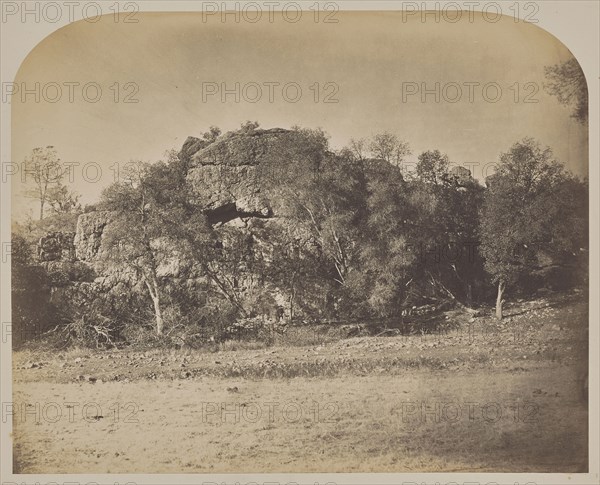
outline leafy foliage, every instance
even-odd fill
[[[544,86],[551,95],[556,96],[558,100],[561,104],[573,107],[572,117],[581,123],[587,123],[588,117],[588,90],[585,76],[579,64],[575,58],[556,65],[545,67],[545,74],[548,81]]]
[[[531,138],[526,138],[513,145],[509,151],[501,155],[497,172],[488,179],[480,226],[482,249],[486,269],[502,291],[504,286],[517,282],[523,275],[550,263],[565,252],[573,254],[585,245],[587,227],[584,222],[586,218],[584,186],[575,178],[565,173],[563,168],[553,157],[550,148],[543,148]],[[498,308],[500,317],[502,308]]]

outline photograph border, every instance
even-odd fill
[[[539,0],[535,3],[524,0],[495,0],[501,4],[538,4],[537,26],[552,34],[570,49],[579,62],[587,78],[589,95],[589,178],[590,188],[589,319],[589,370],[590,376],[589,399],[589,473],[581,474],[553,473],[456,473],[296,474],[156,474],[72,474],[66,475],[12,474],[12,422],[0,423],[0,483],[65,483],[70,482],[108,484],[133,482],[137,484],[169,484],[257,482],[258,484],[267,482],[308,484],[333,482],[338,485],[364,484],[441,483],[473,483],[582,485],[600,483],[599,457],[600,453],[599,391],[600,305],[599,255],[600,225],[597,215],[600,211],[600,148],[599,144],[600,118],[598,40],[600,3],[594,0],[574,1]],[[34,47],[53,32],[68,24],[68,18],[53,24],[41,22],[25,25],[0,22],[0,71],[2,83],[12,82],[23,60]],[[9,183],[2,183],[0,199],[0,231],[3,248],[0,278],[0,316],[2,322],[11,322],[10,264],[5,255],[5,242],[11,241],[11,192]],[[397,1],[341,0],[333,2],[295,0],[304,7],[316,4],[336,3],[340,10],[400,10],[410,4],[433,10],[447,4],[462,5],[470,2],[420,1],[411,2]],[[12,401],[12,366],[11,341],[0,342],[0,401],[4,403]],[[138,0],[139,12],[201,11],[203,4],[212,2],[150,0]],[[2,164],[11,160],[11,104],[2,103],[0,118],[0,153]],[[233,9],[239,2],[217,2]],[[260,5],[268,2],[256,1]]]

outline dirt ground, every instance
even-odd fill
[[[587,305],[580,295],[569,296],[518,303],[509,308],[507,319],[499,326],[489,317],[473,319],[453,312],[439,318],[460,320],[460,329],[441,335],[381,337],[359,337],[314,345],[297,347],[234,345],[214,352],[188,350],[143,352],[128,350],[101,351],[75,350],[57,353],[26,350],[13,354],[13,405],[14,473],[391,472],[475,471],[480,472],[582,472],[587,470],[587,403],[581,389],[587,354]]]

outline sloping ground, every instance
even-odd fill
[[[441,336],[358,338],[302,347],[276,347],[214,352],[115,352],[86,354],[82,351],[59,354],[23,352],[14,355],[14,419],[15,467],[20,473],[133,472],[199,472],[454,471],[575,472],[587,469],[587,404],[583,395],[581,377],[587,356],[587,304],[577,295],[519,303],[508,309],[509,317],[503,325],[492,330],[492,320],[484,317],[470,323],[465,315],[448,314],[448,318],[465,319],[465,328]]]

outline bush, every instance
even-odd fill
[[[17,348],[26,342],[37,338],[56,325],[59,321],[57,309],[50,301],[51,290],[48,278],[44,268],[37,266],[23,266],[13,263],[12,270],[12,336],[13,348]]]
[[[13,348],[18,348],[28,341],[39,337],[58,323],[58,314],[55,306],[50,302],[51,292],[50,280],[46,271],[42,266],[34,264],[29,243],[22,236],[14,235],[12,239],[11,249],[12,275],[12,338]]]

